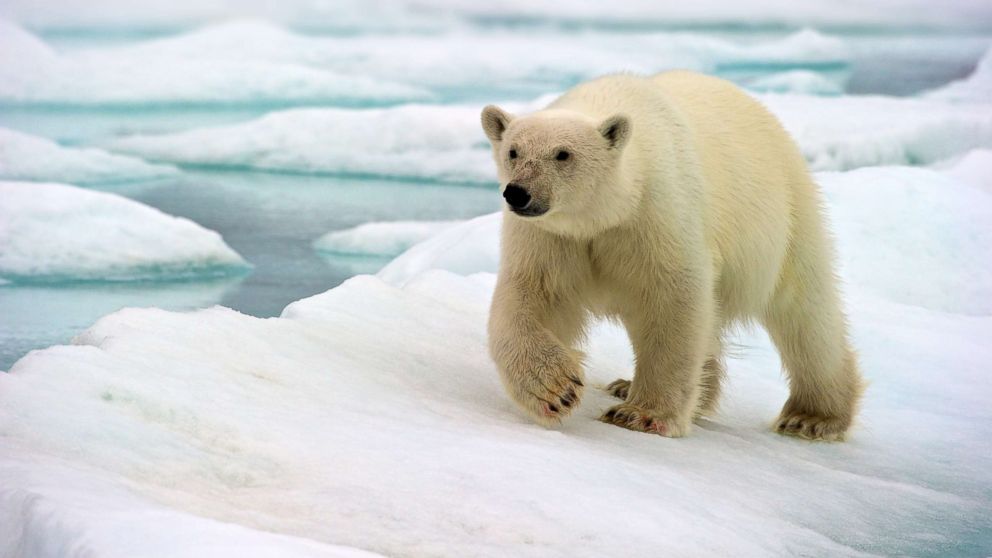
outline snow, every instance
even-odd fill
[[[405,105],[386,109],[298,109],[274,112],[255,120],[235,125],[204,128],[157,136],[130,136],[108,143],[113,150],[137,155],[151,160],[222,167],[401,178],[426,178],[447,182],[484,182],[492,179],[491,156],[479,123],[479,108],[459,106]]]
[[[0,23],[0,45],[8,54],[0,58],[0,102],[31,104],[94,105],[249,103],[292,104],[322,102],[334,104],[381,103],[429,99],[439,94],[454,95],[478,94],[480,83],[488,83],[496,91],[536,93],[559,88],[586,78],[622,69],[647,73],[679,67],[713,71],[745,64],[844,67],[848,55],[842,40],[809,30],[753,45],[692,33],[612,34],[524,34],[503,30],[455,30],[446,34],[318,37],[296,34],[264,21],[231,21],[179,35],[126,45],[56,53],[26,31],[10,23]]]
[[[488,144],[478,122],[479,106],[455,105],[406,105],[382,109],[299,109],[273,112],[259,119],[231,126],[208,127],[174,134],[129,136],[108,144],[111,149],[153,160],[175,163],[302,172],[429,179],[445,182],[490,183],[496,181]],[[756,96],[775,113],[798,142],[814,170],[845,170],[865,166],[911,164],[924,166],[977,148],[992,147],[992,112],[989,105],[953,104],[931,100],[868,96],[821,97],[805,95],[764,94]],[[518,113],[536,110],[554,98],[548,94],[528,103],[504,104],[509,111]]]
[[[992,48],[989,48],[979,61],[971,75],[964,79],[954,82],[930,92],[926,96],[930,98],[960,102],[992,103]]]
[[[135,280],[188,278],[209,275],[225,275],[244,271],[249,265],[222,240],[221,236],[187,219],[170,216],[150,207],[114,194],[86,190],[65,184],[3,181],[0,185],[0,276],[11,282],[46,282],[67,280]]]
[[[951,162],[944,162],[934,166],[941,169],[943,173],[961,182],[972,185],[992,195],[992,149],[978,149],[969,152]]]
[[[795,70],[791,71],[772,74],[746,81],[743,85],[750,90],[761,93],[794,93],[810,95],[839,95],[844,93],[842,85],[825,77],[821,73],[805,70]]]
[[[894,302],[947,312],[987,316],[992,315],[992,209],[992,195],[967,186],[946,175],[927,169],[905,168],[867,168],[845,173],[820,173],[817,178],[827,196],[841,258],[843,276],[848,283],[873,292]]]
[[[64,147],[48,139],[0,127],[0,179],[18,180],[67,182],[77,184],[109,183],[150,179],[171,176],[177,173],[177,169],[168,165],[154,165],[132,157],[112,154],[97,148],[78,148]]]
[[[796,140],[814,170],[846,170],[867,166],[894,165],[926,165],[964,153],[972,149],[992,146],[992,105],[968,104],[950,104],[934,100],[875,96],[818,97],[801,95],[782,95],[768,94],[757,97],[780,118],[786,128]]]
[[[429,93],[417,87],[288,62],[278,63],[252,59],[235,48],[232,53],[188,52],[182,50],[130,47],[96,49],[64,54],[56,53],[31,34],[11,23],[0,21],[0,103],[16,104],[103,106],[196,105],[243,103],[289,104],[303,102],[392,102],[430,98]],[[245,50],[253,43],[253,36],[246,34],[240,37]]]
[[[376,222],[366,223],[353,228],[327,233],[314,242],[314,246],[317,250],[330,253],[381,256],[395,256],[405,251],[413,245],[460,223],[459,221],[395,221],[393,222]]]
[[[481,272],[496,273],[499,255],[499,242],[502,217],[499,212],[475,218],[445,229],[416,244],[393,260],[378,272],[377,276],[390,284],[401,286],[425,271],[432,269],[441,269],[465,275]]]
[[[888,302],[861,291],[849,298],[855,340],[872,384],[852,440],[842,444],[812,444],[775,435],[767,427],[787,392],[766,337],[747,333],[739,340],[746,355],[731,362],[726,404],[717,419],[702,422],[689,439],[673,440],[630,432],[594,420],[611,401],[598,387],[629,372],[632,356],[622,331],[599,325],[588,348],[588,386],[583,404],[561,428],[549,431],[530,423],[506,397],[485,349],[486,310],[494,279],[490,273],[465,277],[432,270],[396,288],[368,275],[288,307],[281,318],[261,320],[219,307],[192,313],[129,309],[104,317],[73,344],[31,353],[0,378],[0,430],[6,454],[0,476],[5,496],[31,511],[11,516],[14,547],[33,541],[99,555],[120,536],[127,546],[132,527],[173,534],[173,545],[182,545],[188,531],[242,541],[242,525],[287,556],[299,551],[273,536],[287,535],[394,556],[817,555],[833,556],[979,554],[988,549],[992,421],[985,385],[990,318],[961,316]],[[157,547],[161,555],[179,556],[198,547],[194,538],[187,548]]]

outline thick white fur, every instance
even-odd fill
[[[578,403],[584,387],[579,344],[591,313],[620,320],[627,329],[637,358],[634,379],[616,381],[607,388],[625,401],[605,412],[601,420],[636,430],[676,437],[689,434],[693,419],[715,409],[723,373],[721,338],[728,327],[739,320],[763,323],[777,346],[788,374],[791,393],[774,428],[780,432],[812,439],[842,439],[854,418],[863,385],[848,337],[834,270],[832,244],[822,220],[820,194],[797,147],[772,114],[732,83],[680,70],[649,77],[612,74],[577,86],[537,113],[514,118],[492,105],[482,112],[483,127],[491,141],[502,185],[517,184],[531,193],[533,206],[548,209],[541,216],[521,216],[505,208],[500,269],[489,322],[490,351],[510,396],[541,424],[556,424]],[[560,150],[570,153],[566,161],[555,159]]]

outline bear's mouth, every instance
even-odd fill
[[[524,217],[537,217],[545,214],[549,210],[545,207],[532,203],[523,208],[516,208],[510,207],[510,210],[516,215]]]

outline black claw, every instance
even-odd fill
[[[572,401],[563,397],[561,400],[562,405],[566,407],[566,408],[571,406],[572,405]]]
[[[559,412],[559,408],[555,405],[550,403],[548,405],[550,410],[555,413]]]
[[[616,415],[616,411],[612,409],[611,409],[606,412],[605,417],[610,420],[613,420]]]
[[[580,386],[584,386],[584,385],[579,379],[574,377],[570,377],[571,381],[572,381],[575,383]]]

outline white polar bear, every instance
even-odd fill
[[[631,429],[678,437],[688,434],[694,418],[714,411],[724,373],[721,339],[730,324],[753,320],[766,326],[787,369],[791,393],[775,425],[776,431],[811,439],[842,440],[856,413],[863,385],[838,294],[832,245],[822,219],[820,194],[798,149],[777,120],[763,106],[727,81],[679,70],[650,77],[611,75],[580,84],[537,113],[515,118],[493,105],[483,109],[482,125],[492,144],[505,200],[500,269],[489,322],[490,351],[510,395],[539,422],[556,425],[578,402],[584,388],[580,353],[574,348],[582,338],[590,314],[618,319],[626,327],[637,358],[633,381],[617,380],[606,389],[625,401],[606,411],[601,420]]]

